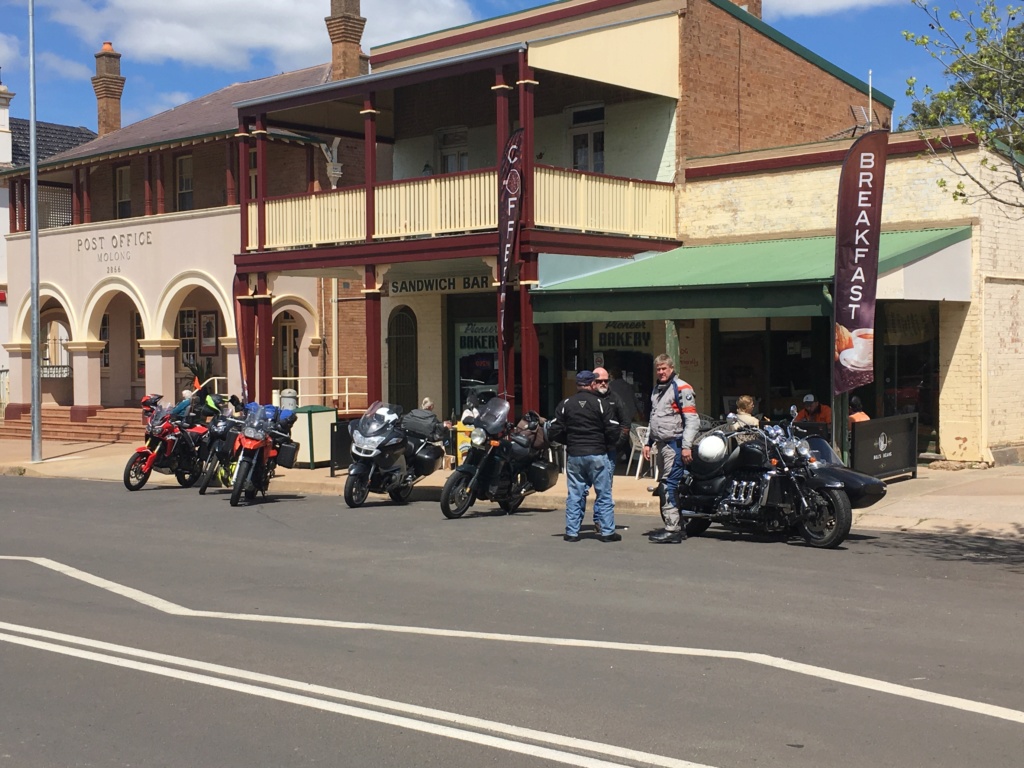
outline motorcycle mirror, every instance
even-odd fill
[[[731,412],[726,416],[727,423],[732,424],[737,421],[737,417],[735,413]]]
[[[796,405],[791,405],[790,412],[790,418],[795,419],[798,413],[798,409],[797,409]]]
[[[467,426],[475,426],[475,420],[473,416],[468,416],[463,419],[463,424]]]

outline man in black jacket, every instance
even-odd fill
[[[585,513],[586,491],[592,485],[595,490],[594,516],[601,542],[621,541],[621,535],[615,531],[614,516],[614,504],[611,494],[611,467],[607,459],[608,452],[613,449],[619,439],[620,425],[608,405],[593,391],[597,377],[590,371],[580,371],[577,375],[577,394],[566,399],[559,404],[555,416],[548,424],[548,436],[550,440],[563,443],[566,447],[566,471],[568,490],[564,541],[579,542],[579,530]]]

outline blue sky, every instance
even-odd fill
[[[122,55],[121,66],[127,81],[122,100],[123,124],[128,124],[224,86],[330,60],[330,46],[323,19],[331,12],[329,0],[35,0],[37,120],[96,128],[96,107],[90,79],[94,72],[94,55],[108,39]],[[902,30],[926,31],[928,18],[908,0],[763,0],[765,22],[864,81],[872,69],[875,87],[896,100],[896,119],[908,110],[904,81],[911,76],[941,86],[941,69],[925,52],[903,41]],[[367,19],[364,48],[546,3],[542,0],[362,0],[361,11]],[[28,0],[0,0],[0,79],[16,96],[11,104],[11,116],[29,118]],[[933,0],[943,8],[952,8],[956,0]],[[975,0],[959,0],[972,8]]]

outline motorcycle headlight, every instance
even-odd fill
[[[472,445],[479,448],[485,445],[487,441],[487,432],[483,429],[478,427],[473,429],[470,435],[470,441]]]
[[[811,449],[809,444],[807,440],[800,440],[797,444],[796,450],[799,455],[803,458],[808,458],[811,454]]]
[[[247,426],[243,430],[243,434],[246,438],[258,440],[261,440],[265,438],[265,431],[256,427]]]
[[[353,430],[352,434],[354,446],[363,450],[374,450],[383,442],[385,435],[369,437],[364,436],[359,430]]]
[[[793,440],[788,440],[781,444],[780,449],[785,458],[790,459],[796,458],[797,450],[797,441]]]

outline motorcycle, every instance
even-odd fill
[[[852,509],[870,506],[882,498],[886,490],[884,482],[845,467],[823,438],[812,436],[804,440],[799,426],[789,423],[784,425],[744,426],[735,431],[718,430],[705,434],[698,443],[686,476],[678,488],[677,503],[687,536],[699,536],[714,522],[736,531],[799,533],[808,545],[817,548],[834,548],[840,546],[849,534],[852,522]],[[736,427],[735,416],[730,414],[729,426]],[[659,484],[655,495],[664,494],[663,486]]]
[[[146,435],[146,444],[137,448],[126,464],[123,475],[124,486],[130,491],[137,491],[145,485],[154,470],[164,474],[173,474],[180,486],[187,488],[193,486],[200,476],[202,465],[198,447],[206,431],[205,425],[189,423],[187,415],[176,415],[172,406],[160,405],[161,394],[150,394],[142,399],[143,414],[147,416]]]
[[[231,460],[236,463],[231,480],[232,488],[229,505],[237,506],[243,494],[247,501],[253,500],[258,493],[266,494],[277,467],[293,468],[299,445],[291,440],[289,432],[295,416],[288,416],[278,422],[279,410],[273,405],[262,406],[251,403],[246,405],[246,416],[234,443]]]
[[[216,480],[217,484],[227,486],[231,484],[231,460],[237,438],[244,424],[244,420],[235,416],[235,411],[241,404],[233,394],[226,402],[222,398],[217,402],[220,412],[208,423],[208,430],[200,447],[200,455],[204,462],[199,485],[199,495],[204,495],[211,484]]]
[[[440,500],[441,512],[449,519],[460,518],[479,499],[496,502],[505,513],[514,512],[530,494],[547,490],[557,482],[558,467],[540,457],[547,443],[538,414],[529,411],[515,428],[507,422],[511,405],[505,400],[495,397],[489,400],[477,416],[463,422],[474,428],[470,435],[470,448],[463,461],[453,472],[443,487]]]
[[[415,409],[403,417],[402,407],[378,401],[373,403],[356,423],[350,425],[353,461],[349,468],[344,490],[345,503],[351,508],[356,508],[365,503],[369,493],[388,494],[393,501],[403,504],[407,501],[415,484],[441,467],[444,456],[440,421],[430,412]]]

